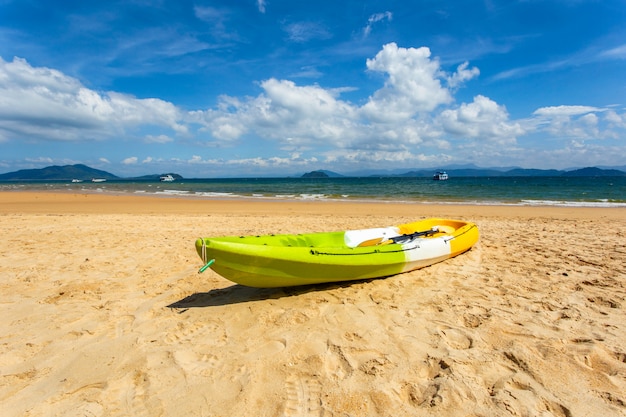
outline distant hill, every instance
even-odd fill
[[[344,176],[338,173],[326,170],[316,170],[318,171],[314,171],[306,173],[301,176],[301,178],[326,178],[336,177],[340,177]]]
[[[70,180],[74,179],[87,180],[94,178],[101,178],[109,180],[120,178],[108,172],[91,168],[82,164],[58,166],[51,166],[40,169],[29,169],[21,170],[4,174],[0,174],[0,180],[9,181],[32,180]]]
[[[595,177],[618,176],[626,176],[626,172],[614,169],[602,169],[594,167],[589,167],[566,172],[562,174],[562,176],[573,177],[588,177],[590,176]]]
[[[547,170],[535,169],[528,169],[516,168],[504,172],[503,175],[506,176],[559,176],[563,174],[563,171],[552,169]]]

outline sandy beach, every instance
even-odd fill
[[[417,204],[211,200],[59,193],[1,192],[0,197],[0,314],[0,415],[9,416],[620,416],[626,415],[626,209],[600,208],[423,205]],[[280,289],[257,289],[237,286],[209,270],[198,275],[202,263],[193,246],[197,237],[209,236],[328,231],[393,225],[429,217],[457,218],[476,222],[482,235],[478,244],[465,254],[424,269],[384,279],[346,284]]]

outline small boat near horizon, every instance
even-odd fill
[[[93,178],[92,177],[91,182],[96,183],[106,182],[106,179],[102,178]]]
[[[161,182],[174,182],[175,180],[175,178],[170,174],[166,174],[168,175],[161,176],[160,179]]]
[[[70,182],[75,183],[80,183],[84,181],[80,179],[72,179],[72,181]]]
[[[449,178],[448,174],[444,171],[439,171],[435,173],[433,177],[433,180],[441,181],[448,180]]]

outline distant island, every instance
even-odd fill
[[[0,174],[0,181],[24,181],[47,180],[68,180],[66,181],[77,180],[87,181],[95,178],[109,180],[129,179],[144,180],[154,180],[159,181],[161,176],[168,174],[160,174],[148,175],[140,177],[122,178],[110,173],[106,171],[95,169],[82,164],[74,164],[76,165],[56,166],[51,166],[40,169],[28,169],[11,172],[4,174]],[[169,173],[174,179],[179,180],[184,178],[178,174]]]
[[[330,177],[326,172],[322,171],[311,171],[313,172],[309,172],[302,175],[301,178],[328,178]]]
[[[596,167],[591,167],[569,170],[507,168],[452,167],[444,168],[412,170],[402,173],[374,173],[374,171],[364,172],[357,175],[343,175],[329,170],[317,170],[302,174],[300,178],[314,178],[363,177],[373,176],[378,177],[431,177],[435,171],[445,170],[449,175],[451,179],[461,177],[530,177],[548,176],[555,177],[621,177],[626,176],[626,171],[618,169],[604,169]],[[176,180],[184,179],[181,175],[174,173],[155,174],[136,177],[120,177],[108,172],[92,168],[82,164],[61,166],[51,166],[39,169],[28,169],[0,174],[0,181],[64,180],[69,181],[76,179],[86,181],[96,178],[108,180],[142,180],[147,181],[152,180],[159,181],[160,177],[170,175]]]
[[[82,164],[58,166],[51,166],[40,169],[28,169],[11,172],[4,174],[0,174],[0,180],[10,181],[29,180],[70,180],[74,179],[81,180],[90,180],[96,178],[110,180],[119,179],[119,177],[108,172],[92,168]]]

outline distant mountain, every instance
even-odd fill
[[[602,169],[595,167],[589,167],[566,172],[562,174],[562,176],[573,177],[595,177],[618,176],[626,176],[626,172],[618,170],[612,169]]]
[[[329,178],[328,174],[322,171],[311,171],[313,172],[309,172],[302,175],[301,178]]]
[[[343,175],[337,173],[332,171],[324,170],[316,170],[318,171],[314,171],[306,173],[301,176],[301,178],[326,178],[339,177],[343,177]]]
[[[563,174],[563,171],[556,170],[552,169],[548,170],[534,169],[529,169],[515,168],[517,169],[512,169],[504,172],[503,175],[506,176],[559,176]]]
[[[9,181],[32,180],[70,180],[74,179],[87,180],[94,178],[101,178],[110,180],[120,178],[110,173],[105,171],[94,169],[82,164],[58,166],[51,166],[40,169],[29,169],[21,170],[4,174],[0,174],[0,180]]]

